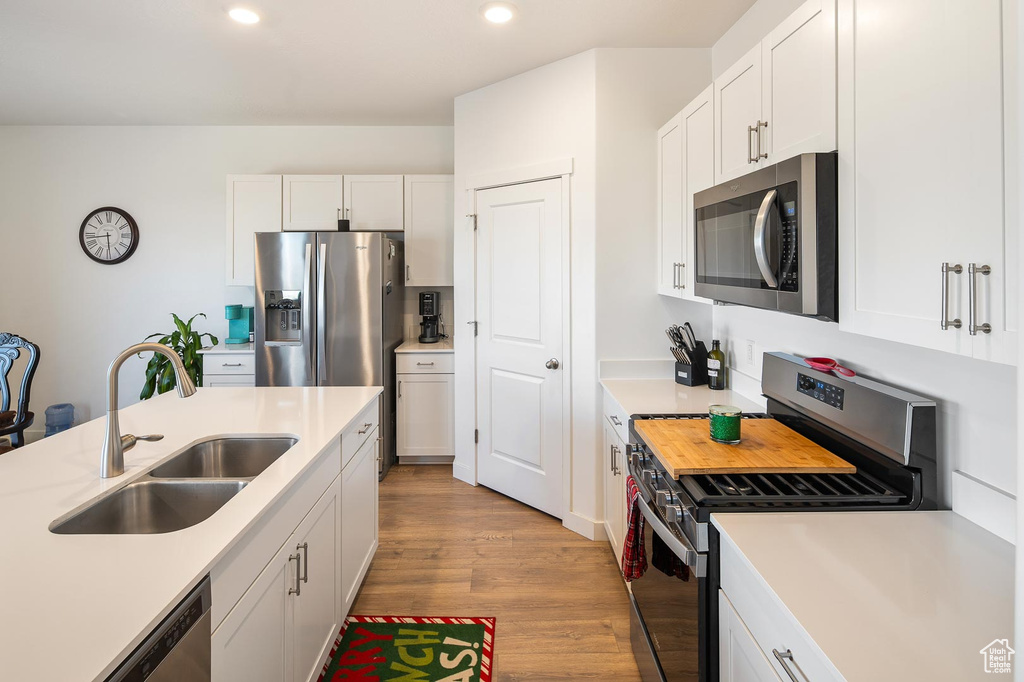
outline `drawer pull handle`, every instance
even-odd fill
[[[427,363],[421,362],[416,362],[417,366],[434,366],[435,362],[425,362]]]
[[[622,424],[621,420],[616,416],[611,414],[610,419],[615,426],[621,426]]]
[[[308,543],[305,542],[296,546],[297,551],[301,549],[303,553],[302,568],[302,577],[301,579],[303,583],[308,583]]]
[[[772,648],[773,654],[785,671],[792,682],[800,682],[791,669],[786,661],[793,661],[793,654],[789,648],[785,652],[781,652],[777,649]]]
[[[357,431],[357,435],[361,435],[365,434],[369,430],[372,425],[372,423],[364,423],[364,428],[360,430]]]
[[[297,596],[301,594],[300,574],[301,570],[301,555],[297,553],[293,555],[289,555],[288,561],[296,561],[295,582],[295,586],[288,590],[289,595],[293,594]]]
[[[244,363],[223,363],[222,366],[225,367],[242,367]]]

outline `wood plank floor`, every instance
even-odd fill
[[[592,542],[564,528],[558,520],[483,487],[473,487],[452,478],[450,466],[401,466],[393,468],[380,487],[380,547],[353,608],[354,615],[489,616],[496,617],[495,680],[503,682],[588,679],[630,682],[640,680],[629,642],[629,599],[608,542]]]

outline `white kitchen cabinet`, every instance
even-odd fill
[[[199,351],[203,357],[203,387],[255,386],[255,365],[254,350],[228,350],[219,345],[211,349]]]
[[[304,682],[317,679],[324,659],[338,634],[343,616],[340,590],[341,586],[341,479],[338,478],[294,532],[291,545],[297,557],[301,552],[301,575],[295,584],[300,588],[294,596],[294,615],[292,631],[293,667],[293,681]]]
[[[405,372],[397,374],[397,455],[402,463],[421,462],[435,463],[452,461],[454,457],[454,373],[435,373],[435,359],[441,357],[445,359],[452,358],[451,354],[425,353],[415,355],[416,360],[400,355],[403,360],[425,363],[430,362],[432,366],[422,367],[422,371]]]
[[[657,197],[658,257],[658,293],[679,298],[681,292],[679,281],[683,250],[684,220],[683,131],[681,124],[682,113],[675,116],[658,131],[658,174]]]
[[[254,286],[254,234],[262,232],[279,232],[282,228],[282,175],[228,175],[226,183],[226,284],[237,286]]]
[[[762,101],[762,119],[768,124],[761,129],[761,152],[768,155],[761,162],[769,165],[803,153],[833,151],[836,146],[836,0],[808,0],[769,34],[761,43]]]
[[[1012,117],[1004,128],[1004,101],[1014,88],[1004,80],[1003,44],[1004,9],[997,3],[950,0],[937,13],[929,0],[893,3],[882,0],[839,0],[839,170],[841,307],[840,327],[846,331],[1009,364],[1016,362],[1017,294],[1016,221],[1010,219],[1017,194],[1004,166],[1004,138],[1012,138]],[[976,323],[990,323],[992,332],[970,335],[970,263],[991,266],[991,275],[976,275]],[[962,266],[962,273],[942,275],[942,263]],[[942,316],[961,321],[961,327],[940,328]],[[948,282],[948,307],[942,311],[943,281]]]
[[[342,518],[346,520],[341,530],[341,580],[342,614],[347,614],[353,602],[378,546],[378,459],[380,455],[380,445],[379,430],[375,428],[357,452],[344,467],[341,474]]]
[[[454,181],[452,175],[405,175],[404,180],[404,209],[406,286],[428,287],[453,285],[454,221]]]
[[[343,198],[345,181],[342,175],[284,175],[283,180],[283,219],[282,230],[287,231],[337,231],[341,211],[344,206]]]
[[[714,107],[715,123],[715,151],[716,185],[759,168],[763,159],[756,148],[758,131],[763,125],[761,109],[762,99],[761,47],[759,43],[714,81],[715,97]]]
[[[836,145],[836,23],[835,0],[808,0],[714,82],[715,145],[716,183],[722,183],[765,166],[802,153],[833,151]]]
[[[602,457],[605,530],[616,560],[616,565],[621,570],[623,545],[626,531],[626,476],[628,469],[626,458],[626,447],[606,415],[603,425],[603,453]]]
[[[759,648],[752,635],[729,601],[724,592],[719,591],[719,666],[720,682],[781,682],[772,665]]]
[[[355,231],[402,231],[404,227],[404,183],[402,175],[344,175],[344,217],[350,220],[350,230]]]
[[[658,132],[658,293],[676,298],[710,302],[710,300],[696,297],[694,293],[694,274],[695,228],[693,194],[714,185],[714,87],[709,86]]]
[[[330,648],[340,628],[342,613],[339,597],[340,581],[340,507],[341,479],[339,475],[324,493],[266,567],[212,634],[214,681],[244,679],[307,682],[318,675],[324,656]]]
[[[286,542],[211,635],[212,682],[227,682],[240,679],[273,682],[292,680],[293,643],[289,627],[295,603],[288,593],[289,587],[294,585],[294,561],[288,559],[293,553],[292,543]]]

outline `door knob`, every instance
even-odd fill
[[[556,358],[552,358],[545,363],[545,367],[551,370],[555,370],[560,367],[560,363]]]

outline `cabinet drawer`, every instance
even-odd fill
[[[253,353],[205,353],[203,363],[204,375],[240,375],[250,374],[255,375],[255,361]]]
[[[799,625],[778,598],[729,541],[723,541],[721,547],[721,588],[750,632],[780,678],[786,680],[792,679],[772,651],[786,652],[790,650],[792,657],[786,663],[798,679],[817,682],[840,681],[844,679],[813,640]]]
[[[623,443],[628,443],[628,422],[629,416],[606,389],[603,394],[603,413],[608,424],[612,427]]]
[[[342,435],[342,469],[346,466],[363,444],[373,433],[379,422],[379,399],[372,402],[346,429]]]
[[[398,353],[396,361],[396,373],[454,373],[454,353]]]

